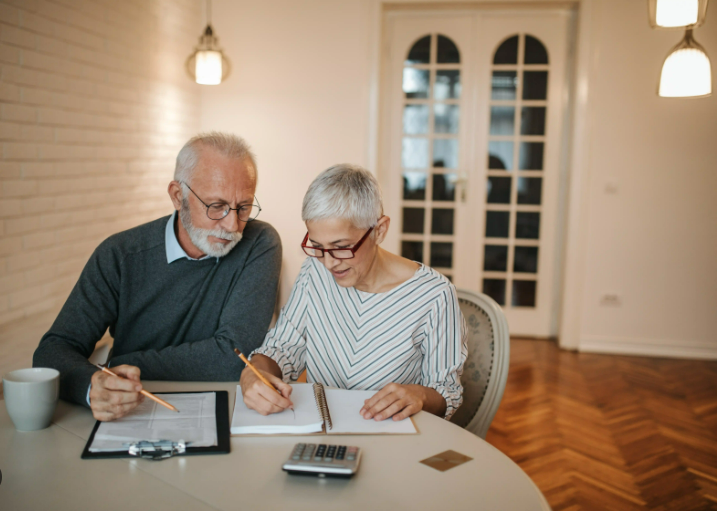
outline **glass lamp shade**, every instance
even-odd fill
[[[704,50],[692,37],[692,30],[687,30],[684,39],[670,52],[663,65],[657,94],[662,97],[702,97],[712,95],[711,66],[710,61]]]
[[[705,18],[707,6],[709,0],[648,0],[648,5],[650,24],[652,28],[676,29],[688,27],[696,27],[702,24]]]
[[[215,85],[219,84],[228,77],[231,68],[230,63],[218,45],[218,38],[213,35],[213,31],[210,25],[207,25],[204,33],[200,38],[199,43],[195,50],[188,58],[185,65],[188,75],[199,84],[206,85]]]
[[[195,79],[197,84],[212,85],[216,85],[221,83],[222,79],[222,56],[220,52],[216,51],[197,51],[195,59]]]

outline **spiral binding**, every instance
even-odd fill
[[[315,398],[316,405],[319,412],[323,420],[326,427],[327,431],[332,429],[332,422],[329,409],[327,404],[325,392],[323,384],[319,383],[314,383],[313,386]]]

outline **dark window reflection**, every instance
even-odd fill
[[[430,266],[435,267],[439,267],[452,268],[452,251],[453,245],[452,243],[436,242],[431,242],[430,247],[430,255],[431,261]]]
[[[416,172],[403,172],[403,199],[410,200],[425,200],[426,184],[426,176],[424,173]]]
[[[524,64],[548,64],[548,58],[547,51],[543,44],[536,38],[527,34],[525,37],[525,49]]]
[[[406,65],[419,64],[428,64],[430,61],[430,46],[431,36],[429,35],[418,40],[411,48],[405,63]]]
[[[484,271],[507,271],[508,246],[500,245],[485,245],[484,262]]]
[[[449,38],[440,34],[438,35],[437,58],[437,63],[441,64],[460,63],[460,54],[454,42]]]
[[[432,223],[431,232],[432,234],[447,235],[453,234],[454,228],[454,209],[434,208],[432,211]]]
[[[489,141],[489,148],[488,169],[513,170],[513,142],[509,141]]]
[[[456,174],[433,174],[433,188],[432,199],[435,201],[455,201],[455,188]]]
[[[492,77],[492,87],[491,98],[494,100],[516,100],[516,92],[518,81],[516,71],[494,71]]]
[[[487,181],[487,202],[495,204],[510,204],[511,184],[511,178],[493,177],[489,177]]]
[[[517,64],[518,58],[518,35],[506,39],[498,48],[495,53],[493,63],[496,64]]]
[[[520,280],[514,280],[512,288],[512,298],[511,302],[512,306],[535,307],[536,301],[536,281]]]
[[[501,306],[505,305],[506,280],[502,279],[483,279],[483,293],[489,296],[494,300]]]
[[[521,135],[544,135],[545,131],[545,127],[546,107],[523,107],[521,114]]]
[[[424,208],[403,208],[403,233],[424,233],[424,216],[425,211]]]
[[[519,154],[519,166],[520,170],[542,170],[543,168],[544,142],[521,142]]]
[[[401,254],[404,258],[423,263],[423,242],[415,241],[402,241]]]
[[[547,87],[548,71],[525,71],[523,75],[523,100],[543,100],[547,99]]]
[[[518,178],[517,190],[518,194],[517,200],[518,204],[522,204],[537,205],[541,204],[542,178]]]
[[[486,231],[485,236],[490,237],[507,238],[509,235],[509,230],[510,212],[496,211],[488,211],[486,214]]]
[[[521,272],[536,273],[538,264],[538,247],[526,247],[516,246],[514,250],[514,265],[513,272]]]
[[[517,212],[516,221],[516,230],[515,237],[522,239],[539,239],[540,216],[540,212]]]

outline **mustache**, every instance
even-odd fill
[[[207,236],[211,236],[237,242],[242,239],[242,233],[238,232],[232,232],[221,229],[214,229],[210,230],[195,228],[202,233]]]

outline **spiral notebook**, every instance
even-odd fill
[[[273,434],[277,435],[330,434],[413,434],[418,433],[411,417],[400,421],[386,420],[382,421],[366,420],[359,413],[365,400],[373,396],[377,391],[350,390],[329,388],[319,383],[309,384],[298,383],[292,385],[293,389],[291,399],[294,404],[294,411],[286,410],[280,413],[264,416],[248,408],[244,403],[240,386],[237,386],[235,405],[231,425],[231,435]]]

